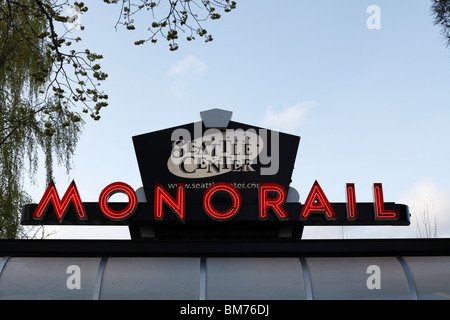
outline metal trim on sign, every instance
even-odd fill
[[[397,257],[397,259],[400,263],[406,277],[410,292],[411,298],[413,300],[418,300],[418,295],[414,279],[412,274],[407,263],[406,262],[403,257]]]
[[[0,277],[2,273],[4,268],[10,257],[11,256],[4,256],[2,260],[0,262]]]
[[[201,257],[200,260],[200,275],[199,282],[199,300],[206,300],[206,257]]]
[[[99,300],[100,296],[100,293],[102,282],[105,266],[108,258],[103,256],[99,264],[99,266],[97,272],[95,283],[94,291],[93,296],[93,300]]]
[[[299,257],[300,262],[302,267],[303,276],[305,287],[306,300],[313,300],[313,295],[311,278],[308,265],[305,258],[303,257]]]

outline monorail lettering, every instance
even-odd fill
[[[220,182],[208,185],[203,196],[203,218],[194,218],[222,222],[232,220],[239,220],[238,214],[245,215],[247,220],[258,221],[300,221],[305,224],[358,224],[358,220],[362,219],[361,224],[382,224],[409,224],[407,209],[402,205],[397,205],[386,207],[383,198],[382,184],[374,183],[374,202],[371,207],[365,203],[359,204],[355,202],[354,184],[347,184],[347,203],[343,204],[330,203],[317,180],[313,185],[304,204],[296,203],[286,203],[287,194],[284,188],[274,183],[258,183],[259,202],[254,206],[242,206],[241,194],[234,184]],[[91,203],[83,203],[74,182],[70,185],[61,200],[52,181],[48,187],[39,204],[24,211],[22,224],[55,224],[59,223],[70,224],[70,221],[65,221],[67,213],[70,209],[76,213],[70,220],[76,224],[110,224],[115,222],[119,224],[126,224],[134,221],[138,207],[143,207],[137,219],[149,221],[162,221],[171,220],[175,217],[182,222],[193,219],[188,214],[198,215],[198,208],[191,209],[186,203],[186,195],[189,191],[185,184],[179,183],[166,189],[156,181],[154,189],[154,198],[148,203],[138,203],[135,191],[127,184],[120,182],[110,184],[101,192],[97,210],[91,209],[95,206]],[[124,193],[129,200],[117,210],[117,204],[108,203],[109,197],[116,192]],[[90,221],[92,213],[84,207],[96,212],[94,221]],[[224,196],[220,197],[219,194],[224,194],[229,201],[224,201]],[[100,211],[103,218],[99,218],[98,210]],[[49,214],[52,208],[55,215]]]
[[[175,237],[194,236],[229,237],[240,236],[258,237],[262,235],[284,233],[288,229],[296,230],[297,238],[304,225],[409,225],[409,214],[407,205],[384,202],[381,184],[375,183],[373,187],[374,201],[356,203],[355,184],[346,184],[347,201],[343,203],[331,203],[316,180],[303,204],[288,195],[300,137],[232,121],[210,121],[226,118],[226,113],[211,110],[203,114],[201,121],[138,135],[132,137],[143,187],[143,202],[139,202],[136,192],[127,184],[120,182],[111,183],[101,192],[98,202],[82,202],[75,183],[71,183],[61,199],[53,182],[49,185],[39,204],[25,205],[22,216],[22,224],[113,225],[130,225],[130,231],[143,228],[146,234],[157,233]],[[125,194],[129,200],[123,203],[109,202],[110,196],[117,192]]]

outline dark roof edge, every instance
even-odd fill
[[[381,239],[307,240],[249,241],[165,241],[143,240],[0,240],[0,256],[69,257],[75,256],[80,257],[98,257],[106,256],[111,257],[174,256],[234,256],[239,257],[266,256],[285,257],[294,256],[303,257],[388,256],[450,256],[450,238],[412,239]]]

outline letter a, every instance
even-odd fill
[[[372,14],[367,18],[366,23],[367,28],[371,30],[376,29],[381,29],[381,11],[379,6],[375,5],[371,5],[367,8],[366,13],[368,14]]]
[[[306,220],[312,212],[324,213],[327,220],[336,220],[336,215],[328,200],[320,186],[316,180],[305,202],[301,211],[299,219],[302,220]]]
[[[71,274],[68,278],[66,282],[66,285],[69,290],[77,289],[81,289],[81,271],[79,266],[77,265],[71,265],[67,267],[66,273]]]
[[[366,285],[369,290],[377,289],[381,289],[381,270],[379,266],[377,265],[371,265],[367,268],[366,272],[367,274],[371,274],[368,278],[366,282]]]

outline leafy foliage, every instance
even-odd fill
[[[22,205],[31,200],[23,188],[24,175],[27,171],[32,178],[35,174],[38,166],[38,155],[40,150],[44,151],[47,180],[52,178],[54,157],[69,170],[72,156],[84,122],[76,104],[77,100],[83,103],[85,113],[90,113],[91,117],[98,121],[100,109],[106,105],[104,101],[108,96],[98,91],[99,82],[107,78],[95,61],[102,57],[87,50],[80,52],[67,49],[71,46],[69,34],[66,29],[61,36],[57,34],[55,23],[66,21],[67,17],[61,16],[62,6],[58,6],[47,1],[34,0],[0,1],[0,192],[0,238],[14,238],[19,236],[21,229],[18,221]],[[75,43],[82,39],[74,38]]]
[[[445,40],[447,46],[450,46],[450,0],[433,0],[431,8],[434,16],[434,24],[442,26],[441,33]]]
[[[121,13],[116,25],[123,25],[129,30],[135,30],[135,17],[138,13],[147,12],[148,30],[150,34],[148,38],[135,41],[134,45],[141,45],[147,42],[156,43],[160,37],[169,41],[169,50],[174,51],[179,48],[178,41],[181,32],[185,35],[187,41],[195,40],[197,36],[204,39],[205,42],[212,42],[213,38],[202,25],[207,19],[216,20],[222,18],[218,11],[230,12],[236,8],[236,2],[228,0],[202,0],[198,1],[190,0],[170,0],[166,1],[142,0],[104,0],[104,3],[113,4],[121,3]]]
[[[73,23],[76,16],[64,15],[68,8],[76,8],[77,14],[86,13],[88,9],[83,2],[70,2],[66,0],[0,0],[0,238],[15,238],[24,236],[19,220],[22,205],[30,201],[29,195],[22,189],[26,171],[32,180],[37,171],[39,161],[39,152],[43,150],[48,183],[52,179],[54,158],[70,171],[72,157],[84,124],[83,114],[88,114],[93,120],[100,120],[100,110],[107,106],[108,95],[99,90],[100,84],[109,76],[103,71],[99,61],[104,57],[87,49],[79,50],[81,39],[78,32],[74,33],[66,23]],[[144,0],[103,0],[109,4],[121,3],[120,17],[115,25],[123,25],[129,30],[135,30],[134,17],[140,11],[151,12],[150,35],[148,39],[139,40],[134,43],[139,45],[149,41],[156,44],[159,36],[169,41],[169,49],[173,51],[178,49],[177,40],[181,32],[188,33],[186,39],[190,42],[198,36],[208,42],[213,41],[212,37],[200,24],[208,19],[216,20],[221,17],[217,9],[228,12],[236,7],[236,2],[228,0],[202,0],[198,2],[191,0],[148,1]],[[163,11],[161,18],[155,17]],[[85,30],[82,25],[79,30]]]

